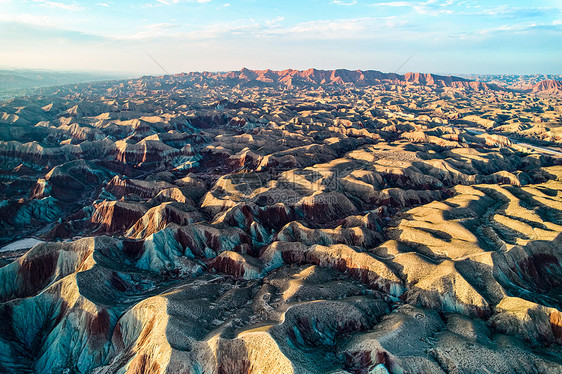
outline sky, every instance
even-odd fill
[[[410,71],[449,74],[562,74],[562,0],[507,1],[503,0],[427,0],[423,1],[301,0],[92,0],[0,0],[0,66],[5,67],[126,73],[131,75],[158,74],[197,71],[221,71],[238,70],[244,67],[252,69],[304,69],[312,67],[322,69],[367,69],[402,73]]]

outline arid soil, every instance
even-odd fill
[[[334,373],[562,373],[562,101],[559,82],[547,81],[519,91],[498,84],[424,74],[395,75],[371,71],[242,71],[227,73],[195,73],[68,86],[44,90],[37,95],[0,103],[0,247],[29,237],[44,241],[30,249],[0,250],[0,373]]]

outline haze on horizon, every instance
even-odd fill
[[[10,67],[67,70],[119,72],[143,74],[175,73],[189,71],[218,71],[237,70],[244,66],[252,69],[319,68],[373,69],[390,72],[418,71],[440,73],[562,74],[562,51],[559,47],[562,39],[562,2],[552,0],[522,1],[440,0],[412,1],[308,0],[267,1],[263,0],[146,0],[142,2],[127,1],[39,0],[0,0],[0,23],[1,65]]]

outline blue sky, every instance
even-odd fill
[[[526,74],[539,73],[562,74],[562,0],[510,1],[451,0],[399,1],[325,0],[143,0],[139,1],[79,0],[0,0],[0,66],[9,67],[124,72],[135,74],[162,74],[164,69],[169,72],[238,70],[243,67],[256,69],[325,68],[373,69],[393,73],[411,56],[400,72],[412,71],[440,73],[505,73]],[[160,63],[162,69],[150,56]]]

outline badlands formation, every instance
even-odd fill
[[[520,91],[496,84],[425,74],[385,74],[373,71],[243,71],[227,73],[195,73],[42,89],[39,95],[0,102],[0,246],[11,245],[0,250],[0,373],[323,373],[562,373],[562,104],[559,81],[542,82]]]

